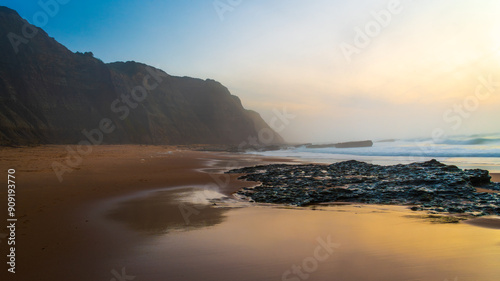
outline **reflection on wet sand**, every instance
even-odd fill
[[[194,188],[180,189],[150,192],[143,196],[131,200],[118,203],[116,207],[110,210],[106,215],[107,218],[123,223],[132,229],[141,233],[154,235],[166,233],[174,229],[180,230],[181,229],[188,230],[216,225],[224,221],[227,208],[215,207],[207,201],[207,196],[210,196],[213,191]]]
[[[155,192],[143,197],[119,204],[118,208],[109,213],[108,217],[125,223],[134,230],[158,235],[153,237],[147,236],[131,255],[128,269],[143,280],[241,280],[340,280],[346,281],[375,280],[399,281],[403,280],[438,281],[457,279],[461,281],[498,281],[500,274],[500,238],[498,230],[476,227],[462,223],[446,224],[436,224],[422,218],[404,207],[392,206],[365,206],[357,205],[317,206],[313,208],[292,208],[261,206],[222,208],[211,205],[211,201],[194,203],[198,189]],[[191,223],[187,226],[178,208],[179,204],[187,204],[199,210],[198,214],[190,216]],[[329,255],[325,250],[320,253],[321,260],[317,259],[315,250],[321,245],[320,240],[338,244]]]

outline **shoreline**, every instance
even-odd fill
[[[290,160],[224,153],[215,153],[186,150],[181,147],[171,146],[110,145],[94,146],[92,153],[83,157],[81,164],[63,175],[63,182],[59,181],[51,167],[55,160],[63,164],[67,156],[66,146],[50,145],[45,146],[14,148],[0,148],[0,170],[16,169],[16,195],[18,199],[16,216],[18,220],[16,225],[17,243],[16,251],[18,267],[26,268],[16,273],[16,280],[42,280],[39,276],[50,276],[52,280],[67,279],[68,276],[81,276],[72,280],[90,280],[98,277],[102,280],[109,280],[112,276],[109,271],[122,265],[108,264],[105,260],[95,257],[112,255],[118,258],[127,250],[124,246],[139,239],[134,235],[128,233],[119,225],[103,220],[98,208],[108,202],[124,196],[134,196],[138,193],[180,186],[199,186],[219,181],[223,184],[220,191],[225,194],[231,194],[243,187],[251,184],[236,180],[236,175],[226,178],[213,178],[202,169],[222,169],[264,163],[268,161],[285,162]],[[89,279],[89,268],[103,273],[102,276],[93,276]],[[6,189],[2,189],[0,196],[7,197]],[[7,220],[6,213],[2,213],[1,218]],[[214,166],[209,164],[215,160]]]
[[[224,183],[219,191],[227,197],[243,187],[253,186],[255,183],[238,180],[239,174],[227,174],[211,176],[207,173],[260,164],[281,163],[300,163],[300,159],[279,158],[224,152],[208,152],[187,150],[183,147],[169,146],[109,145],[93,147],[93,152],[82,159],[81,164],[72,171],[64,174],[63,181],[59,182],[50,166],[55,161],[64,161],[67,154],[65,146],[47,146],[16,148],[0,148],[0,169],[4,171],[8,169],[16,169],[16,178],[18,205],[16,216],[18,220],[16,227],[18,242],[17,251],[19,271],[14,280],[56,280],[73,276],[72,280],[108,280],[113,277],[109,272],[113,269],[119,269],[125,265],[115,262],[130,254],[131,247],[144,239],[142,235],[127,231],[124,224],[111,221],[103,216],[102,211],[125,198],[135,198],[139,195],[181,186],[203,186],[209,183],[219,184]],[[6,189],[0,192],[0,196],[6,196]],[[50,276],[50,279],[40,279],[40,276]],[[495,174],[495,179],[500,180],[500,174]],[[6,219],[6,214],[2,214],[2,219]]]

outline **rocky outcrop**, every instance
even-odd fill
[[[322,144],[318,145],[308,144],[305,146],[308,148],[351,148],[368,147],[372,147],[374,143],[370,140],[366,140],[364,141],[355,141],[339,143],[331,144]]]
[[[373,146],[373,142],[371,140],[368,140],[364,141],[358,141],[339,143],[335,144],[335,147],[338,148],[350,148],[367,147],[371,147]]]
[[[478,216],[487,215],[500,215],[500,183],[491,183],[488,171],[478,169],[470,170],[462,170],[457,167],[443,164],[435,160],[425,162],[406,165],[382,166],[355,161],[349,161],[325,165],[294,165],[280,164],[250,167],[232,170],[228,173],[246,173],[239,178],[254,182],[262,183],[254,188],[245,188],[237,193],[257,202],[287,204],[301,206],[325,202],[355,202],[377,204],[394,204],[411,205],[413,210],[426,210],[434,212],[465,213]]]
[[[284,143],[283,139],[268,126],[257,113],[244,109],[239,98],[233,95],[219,81],[171,76],[158,69],[137,62],[121,62],[105,64],[90,53],[74,53],[50,37],[41,29],[31,26],[14,11],[5,7],[0,8],[0,145],[39,144],[63,144],[83,141],[112,144],[125,143],[150,144],[238,144],[258,136],[259,130],[271,130],[274,136],[271,141],[267,139],[265,145]],[[26,38],[22,31],[29,30],[31,35]]]

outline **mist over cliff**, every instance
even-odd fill
[[[257,113],[245,109],[238,97],[233,95],[221,83],[209,79],[205,80],[187,77],[177,77],[169,75],[163,71],[138,62],[118,62],[107,64],[94,57],[92,53],[73,53],[42,30],[31,25],[14,11],[5,7],[0,8],[0,145],[25,144],[62,144],[86,141],[96,144],[120,144],[125,143],[148,144],[239,144],[255,138],[265,145],[285,142]]]

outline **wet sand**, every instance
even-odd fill
[[[107,207],[106,217],[117,222],[124,231],[133,231],[142,237],[131,251],[125,262],[130,273],[148,280],[161,280],[165,275],[174,280],[288,280],[310,280],[387,280],[391,281],[408,280],[461,280],[496,280],[500,273],[496,262],[500,257],[500,247],[497,230],[462,224],[436,224],[426,219],[424,212],[412,212],[402,206],[361,205],[357,204],[295,208],[264,204],[251,206],[235,202],[211,204],[208,200],[203,207],[202,199],[210,199],[213,194],[205,193],[203,188],[179,188],[139,194],[132,198],[126,198]],[[180,213],[173,208],[180,203],[190,209],[199,211],[189,215],[189,221],[185,221]],[[292,273],[293,266],[302,266],[302,275]],[[157,213],[170,214],[159,223]],[[140,220],[130,215],[139,211]],[[325,244],[332,246],[326,250]]]
[[[481,228],[466,224],[433,224],[428,221],[407,217],[412,213],[404,207],[365,206],[357,205],[297,209],[244,204],[226,197],[240,188],[253,183],[236,181],[237,175],[214,175],[222,169],[268,162],[282,162],[282,159],[265,159],[240,154],[197,152],[170,146],[97,146],[73,172],[64,174],[64,180],[60,183],[51,168],[52,162],[64,160],[66,153],[64,146],[46,146],[42,147],[0,150],[0,170],[15,168],[17,185],[17,272],[15,276],[0,274],[1,280],[111,280],[124,272],[141,280],[281,280],[285,272],[293,266],[309,262],[308,280],[452,280],[498,280],[500,251],[497,229]],[[341,246],[316,265],[312,259],[320,237],[325,240],[329,236]],[[7,194],[4,188],[0,193],[3,199]],[[6,252],[5,243],[1,243],[2,253]],[[286,275],[292,280],[298,276]]]
[[[479,217],[481,218],[477,218],[471,219],[465,222],[466,223],[477,226],[488,228],[496,229],[500,229],[500,218],[495,218],[483,217]]]
[[[500,182],[500,173],[492,173],[490,174],[492,178],[491,181],[494,182]]]
[[[5,276],[6,270],[0,273],[1,280],[109,280],[114,276],[110,273],[114,269],[120,270],[129,245],[137,243],[137,234],[124,231],[118,227],[108,227],[113,224],[104,220],[101,207],[109,205],[117,198],[124,198],[141,192],[179,186],[202,186],[208,184],[219,183],[221,193],[229,194],[250,183],[235,181],[237,175],[212,177],[201,169],[210,167],[214,170],[229,168],[240,165],[252,165],[262,162],[261,158],[227,153],[214,153],[191,151],[169,146],[162,147],[156,146],[120,145],[116,146],[95,146],[90,154],[83,157],[81,163],[72,172],[63,174],[63,181],[60,183],[51,166],[55,160],[63,164],[68,154],[64,146],[48,146],[21,148],[0,148],[0,169],[5,177],[7,169],[16,169],[16,196],[17,200],[16,217],[18,221],[16,225],[16,248],[17,274]],[[6,258],[6,243],[1,242],[3,262]],[[0,197],[6,202],[6,188],[0,191]],[[6,212],[0,212],[2,221],[6,222]]]

